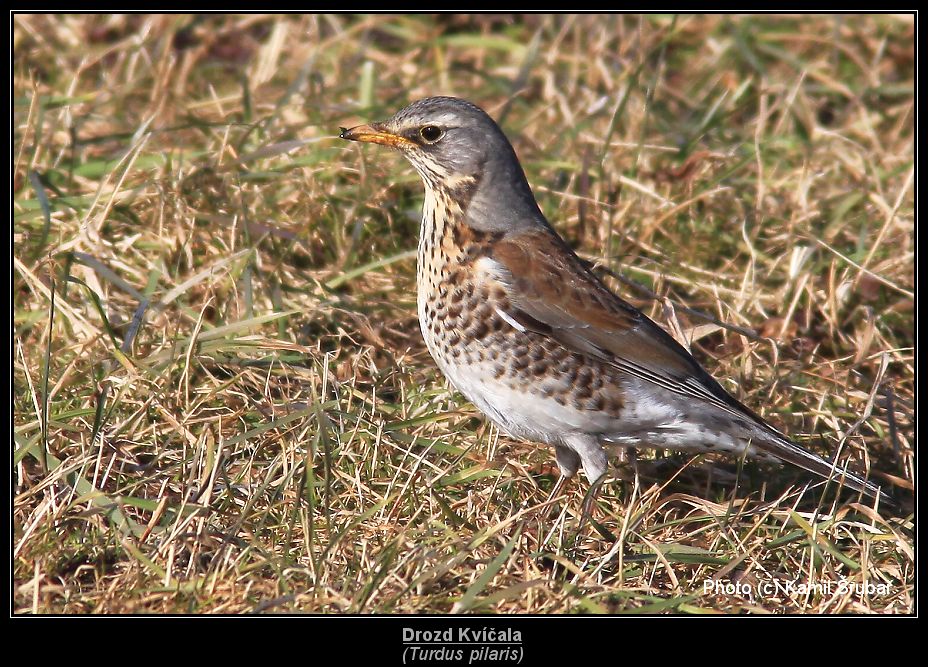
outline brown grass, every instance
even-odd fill
[[[543,504],[556,478],[551,450],[503,437],[443,381],[420,341],[414,306],[414,257],[422,185],[401,159],[335,139],[339,125],[385,117],[410,100],[437,93],[463,96],[488,108],[513,140],[546,215],[580,252],[659,298],[615,280],[614,287],[684,339],[725,387],[808,447],[868,474],[909,504],[914,481],[914,22],[912,16],[493,16],[15,16],[14,24],[14,371],[13,538],[14,608],[17,613],[240,612],[755,613],[912,613],[914,606],[914,516],[835,496],[797,472],[705,458],[655,457],[641,462],[638,475],[605,485],[591,523],[577,531],[586,483],[572,483],[563,499]],[[818,584],[751,598],[704,589],[713,582]],[[720,327],[693,310],[746,331]]]

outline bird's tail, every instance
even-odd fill
[[[764,437],[753,439],[751,446],[763,458],[773,457],[783,462],[794,465],[826,479],[831,479],[838,483],[875,499],[879,497],[880,503],[894,508],[896,504],[893,498],[876,485],[860,476],[844,469],[810,452],[777,433],[767,432],[765,428]]]

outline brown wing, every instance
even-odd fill
[[[493,246],[490,256],[501,269],[499,278],[506,288],[513,311],[508,314],[527,329],[553,337],[572,350],[606,361],[632,374],[676,393],[706,401],[736,415],[745,416],[770,429],[763,420],[728,394],[695,360],[681,345],[640,311],[611,292],[583,263],[559,237],[547,230],[539,229],[506,236]]]
[[[893,499],[857,474],[834,469],[832,464],[798,446],[729,394],[667,333],[637,309],[614,294],[598,279],[561,239],[549,230],[540,229],[507,236],[495,243],[490,253],[498,279],[506,289],[510,307],[507,316],[524,328],[551,337],[573,351],[601,359],[631,374],[683,396],[707,402],[733,415],[753,422],[770,437],[754,439],[753,447],[827,478],[837,475],[850,487],[873,496],[879,495],[885,503],[894,504]]]
[[[633,375],[678,394],[709,403],[731,414],[756,423],[770,437],[754,439],[753,447],[826,478],[837,475],[849,486],[893,505],[894,501],[874,484],[853,473],[834,469],[832,464],[794,443],[725,391],[680,344],[639,310],[614,294],[595,276],[563,241],[549,230],[540,229],[507,236],[493,246],[489,256],[495,263],[499,279],[506,288],[510,306],[508,316],[522,327],[553,338],[570,349],[605,361]]]

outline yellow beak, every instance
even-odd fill
[[[380,123],[373,123],[369,125],[361,125],[348,129],[344,128],[340,128],[340,138],[348,140],[369,143],[374,143],[396,148],[416,147],[415,143],[401,136],[389,132]]]

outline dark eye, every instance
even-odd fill
[[[423,126],[419,131],[420,136],[428,143],[435,143],[445,134],[441,128],[429,125],[427,126]]]

